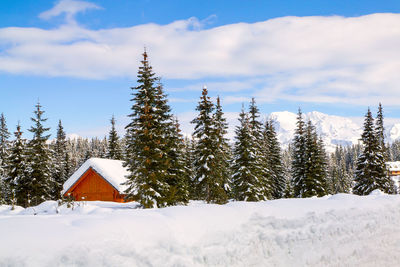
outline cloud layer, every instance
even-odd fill
[[[220,90],[231,90],[235,93],[229,101],[241,101],[250,95],[240,93],[252,87],[252,95],[256,96],[259,102],[282,100],[312,102],[363,104],[375,104],[380,100],[386,105],[397,105],[400,100],[400,48],[400,14],[387,13],[347,18],[337,16],[325,17],[284,17],[251,24],[243,23],[233,24],[202,30],[202,22],[195,18],[174,22],[167,25],[146,24],[132,27],[94,30],[86,29],[76,24],[67,24],[59,28],[48,30],[37,28],[0,28],[0,71],[17,74],[77,77],[95,79],[135,75],[139,59],[144,46],[148,48],[152,65],[158,74],[165,78],[178,79],[222,79],[229,82],[219,82]],[[44,19],[64,13],[71,17],[78,12],[97,7],[90,3],[70,0],[61,2],[52,9],[41,14]],[[194,82],[186,88],[192,88],[198,84]],[[64,6],[66,2],[74,4]]]

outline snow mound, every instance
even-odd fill
[[[126,180],[126,178],[129,174],[128,170],[123,166],[123,161],[117,160],[106,159],[96,158],[89,158],[64,184],[62,193],[67,192],[69,188],[73,186],[79,179],[89,168],[93,168],[95,171],[105,179],[116,189],[121,193],[123,193],[127,187],[123,184]]]
[[[0,236],[4,242],[0,242],[0,266],[262,266],[397,266],[400,259],[398,249],[400,242],[400,231],[398,224],[400,217],[400,195],[360,196],[342,194],[322,198],[288,199],[252,203],[242,202],[232,202],[225,205],[211,205],[193,201],[189,206],[179,206],[160,209],[137,210],[135,203],[85,202],[76,203],[73,210],[65,205],[58,207],[53,200],[28,209],[17,208],[12,212],[9,206],[0,206]],[[26,212],[34,209],[36,213]]]

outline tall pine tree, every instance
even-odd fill
[[[138,86],[131,88],[134,90],[132,102],[132,112],[129,116],[132,120],[126,127],[126,155],[125,164],[131,173],[128,177],[126,194],[128,199],[137,200],[144,208],[159,207],[163,207],[172,202],[169,198],[170,196],[171,184],[171,162],[177,162],[170,159],[171,142],[169,137],[172,125],[172,117],[167,101],[160,84],[157,84],[158,79],[155,75],[147,59],[147,54],[145,50],[138,73]]]
[[[52,199],[56,200],[60,198],[64,182],[68,179],[67,160],[68,160],[67,151],[67,147],[66,134],[62,125],[61,119],[59,120],[56,139],[53,149],[53,155],[54,153],[53,162],[53,168],[52,180],[53,184],[51,189]]]
[[[114,115],[113,115],[111,119],[111,129],[109,133],[108,144],[107,154],[107,158],[117,160],[121,160],[123,159],[122,155],[122,151],[121,148],[118,134],[115,128],[115,123],[116,123]]]
[[[194,165],[195,169],[195,187],[197,198],[207,201],[209,203],[216,203],[221,204],[227,202],[227,195],[225,189],[225,177],[221,177],[221,170],[217,164],[222,162],[216,158],[216,152],[221,148],[217,148],[219,140],[216,134],[214,117],[213,113],[215,108],[208,95],[207,87],[204,87],[202,91],[202,95],[196,109],[199,113],[197,117],[192,122],[195,126],[194,134],[193,135],[196,140],[196,145],[194,153],[195,157]]]
[[[384,156],[380,145],[381,141],[381,137],[379,136],[381,133],[378,126],[378,133],[375,128],[374,121],[369,107],[366,116],[365,114],[364,129],[361,138],[363,146],[362,152],[357,161],[357,167],[355,173],[355,184],[353,188],[353,193],[359,195],[367,195],[377,188],[387,193],[394,193],[394,186],[393,182],[387,174],[385,164]]]
[[[227,133],[228,125],[225,118],[223,113],[220,98],[218,95],[215,108],[215,112],[213,116],[214,126],[214,133],[216,137],[215,154],[215,171],[216,179],[221,182],[221,187],[224,189],[226,194],[229,195],[230,191],[230,183],[229,178],[231,177],[230,168],[231,154],[231,150],[229,145],[228,140],[225,136]]]
[[[22,138],[22,133],[20,124],[18,123],[16,130],[14,133],[15,138],[12,142],[12,144],[8,162],[9,162],[8,169],[9,174],[7,178],[7,182],[10,186],[10,190],[8,198],[12,205],[17,204],[23,206],[27,206],[27,197],[29,193],[31,181],[29,178],[27,171],[26,144],[26,140]]]
[[[262,177],[263,174],[262,169],[257,157],[257,146],[255,146],[248,114],[242,109],[239,119],[240,125],[235,129],[236,139],[233,151],[232,176],[232,185],[233,195],[236,200],[243,201],[257,201],[266,200],[265,187]]]
[[[8,174],[8,170],[7,168],[8,162],[9,146],[9,142],[8,137],[9,139],[10,134],[7,127],[5,117],[3,113],[2,113],[0,117],[0,203],[3,203],[8,202],[7,195],[8,197],[10,188],[7,182],[6,182]]]
[[[283,165],[282,160],[282,154],[280,146],[275,129],[273,125],[273,120],[267,120],[265,124],[263,134],[264,140],[263,145],[267,147],[268,155],[267,154],[268,169],[270,170],[271,184],[271,190],[272,198],[276,199],[284,197],[286,185],[286,179],[284,175]]]
[[[266,137],[267,136],[263,136],[263,124],[259,121],[260,113],[254,98],[251,99],[249,110],[249,115],[250,135],[252,140],[252,144],[255,148],[256,157],[255,168],[260,171],[259,175],[260,185],[263,189],[264,194],[266,199],[272,199],[272,182],[273,184],[271,168],[269,164],[269,158],[270,154],[268,141]]]
[[[297,127],[295,131],[295,135],[293,140],[292,149],[293,154],[292,159],[292,175],[293,191],[294,197],[303,197],[305,189],[304,187],[305,183],[304,183],[306,176],[306,166],[305,168],[306,161],[305,152],[306,148],[305,131],[305,125],[302,117],[302,113],[300,109],[299,109],[297,117]]]
[[[47,119],[43,118],[44,111],[42,111],[40,103],[37,103],[33,118],[31,118],[34,124],[29,130],[29,131],[33,133],[33,137],[28,146],[28,164],[29,178],[30,180],[28,184],[26,200],[25,206],[36,205],[40,204],[42,202],[51,198],[52,186],[53,183],[51,175],[51,151],[48,146],[47,141],[50,136],[45,134],[51,128],[46,128],[42,125]]]

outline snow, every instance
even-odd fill
[[[83,174],[90,168],[92,168],[112,185],[121,193],[123,193],[127,187],[127,186],[123,184],[126,180],[126,178],[129,174],[128,170],[123,166],[123,161],[117,160],[106,159],[96,158],[89,158],[64,184],[62,193],[65,193],[70,187],[74,185]]]
[[[337,145],[347,146],[345,145],[357,144],[362,132],[362,126],[348,118],[339,116],[330,115],[315,111],[307,113],[303,113],[303,120],[306,121],[310,120],[316,128],[317,131],[321,136],[328,152],[333,152]],[[278,139],[285,148],[292,141],[296,127],[297,118],[297,114],[286,111],[281,112],[273,112],[268,117],[275,121],[274,125],[276,128]]]
[[[360,196],[341,194],[319,198],[295,199],[285,199],[262,202],[232,202],[225,205],[213,205],[200,202],[191,202],[189,206],[179,206],[160,209],[136,210],[136,203],[81,202],[75,205],[74,209],[67,208],[65,204],[59,207],[55,201],[49,201],[33,208],[24,209],[19,207],[11,212],[10,206],[0,206],[0,235],[3,241],[0,245],[0,266],[397,266],[400,259],[398,248],[400,244],[400,230],[398,224],[400,220],[400,195],[388,195],[376,191],[368,196]]]
[[[395,161],[393,162],[386,162],[386,165],[390,172],[391,171],[400,171],[400,161]]]

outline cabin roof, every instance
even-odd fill
[[[122,194],[128,186],[122,184],[126,181],[126,176],[129,175],[127,168],[123,167],[123,161],[117,160],[106,159],[94,158],[90,158],[64,183],[62,192],[63,194],[67,192],[80,178],[87,170],[91,168],[94,170],[113,186],[117,190]]]
[[[389,171],[400,171],[400,161],[396,161],[394,162],[386,162],[387,168],[388,166]]]

